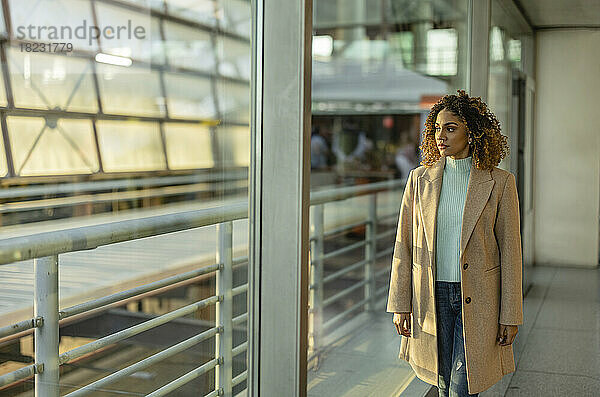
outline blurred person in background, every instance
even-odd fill
[[[374,149],[374,144],[367,136],[366,132],[359,129],[358,125],[354,122],[346,121],[343,130],[338,134],[334,135],[332,147],[337,159],[337,164],[342,165],[352,165],[358,168],[368,168],[368,164],[364,163],[368,151]]]
[[[328,161],[330,150],[328,143],[324,136],[321,135],[321,131],[319,126],[313,126],[311,134],[311,169],[324,169],[328,167]]]
[[[403,135],[403,139],[401,140],[401,144],[398,148],[395,155],[395,163],[398,173],[397,178],[407,178],[411,170],[416,167],[416,163],[415,146],[410,140],[406,138],[406,135]]]

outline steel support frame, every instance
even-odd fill
[[[491,20],[491,0],[469,0],[468,9],[469,53],[468,87],[470,96],[479,96],[483,101],[487,101],[488,93],[489,67],[489,35]]]
[[[249,222],[250,228],[249,305],[249,396],[307,396],[308,264],[309,225],[311,81],[312,23],[312,0],[285,0],[271,1],[257,0],[252,3],[251,145]]]

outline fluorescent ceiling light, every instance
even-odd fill
[[[130,58],[102,53],[97,53],[94,59],[98,62],[119,66],[123,66],[128,67],[132,65],[132,61]]]
[[[314,36],[313,39],[312,52],[314,56],[328,57],[332,55],[333,49],[333,37],[328,35],[324,35],[320,36]]]

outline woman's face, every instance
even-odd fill
[[[435,124],[435,140],[441,156],[450,156],[454,159],[459,159],[468,157],[469,153],[469,146],[466,125],[462,122],[460,118],[447,109],[442,109],[437,116]]]

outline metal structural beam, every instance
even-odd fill
[[[468,77],[469,95],[474,96],[479,96],[483,101],[487,101],[488,91],[489,59],[489,34],[491,19],[491,0],[469,0],[469,41],[470,45],[469,52],[469,66]]]
[[[250,307],[249,314],[250,344],[249,396],[306,396],[307,380],[308,266],[310,130],[312,18],[312,0],[253,1],[253,25],[251,142],[250,223]]]

